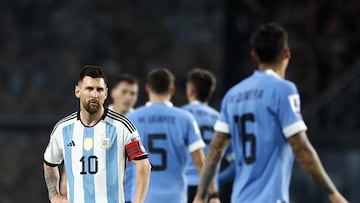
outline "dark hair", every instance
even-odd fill
[[[268,23],[259,28],[258,30],[253,33],[250,39],[251,46],[256,53],[259,62],[266,63],[273,63],[277,61],[281,55],[283,49],[288,46],[288,37],[287,33],[283,27],[276,23]]]
[[[79,81],[82,81],[86,75],[92,78],[103,78],[106,83],[106,76],[105,72],[102,67],[93,65],[85,65],[79,76]]]
[[[114,81],[113,86],[114,87],[118,85],[119,83],[124,82],[131,84],[138,84],[138,80],[134,75],[128,74],[122,74],[118,76],[117,76]]]
[[[168,93],[169,90],[172,85],[173,87],[175,79],[174,76],[168,69],[164,68],[158,68],[150,71],[147,76],[147,81],[153,91],[158,94],[163,94]]]
[[[216,79],[214,75],[214,74],[207,70],[199,68],[194,68],[188,73],[187,77],[187,81],[193,84],[195,90],[196,98],[202,102],[208,101],[212,95],[215,90],[216,83]]]

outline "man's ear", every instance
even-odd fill
[[[148,93],[149,95],[151,87],[150,86],[147,82],[145,85],[145,89],[146,93]]]
[[[108,95],[108,91],[109,91],[107,87],[105,89],[105,99],[107,99]]]
[[[195,93],[195,90],[193,84],[188,82],[187,84],[186,82],[186,91],[187,97],[194,97]]]
[[[74,93],[76,97],[76,98],[80,98],[80,87],[77,85],[75,85]]]
[[[291,53],[290,48],[286,47],[288,48],[284,48],[283,54],[284,58],[290,59],[291,57]]]
[[[176,90],[175,86],[171,86],[169,90],[169,92],[171,96],[175,94],[175,90]]]
[[[258,61],[257,55],[255,51],[253,49],[250,54],[252,60],[257,63]]]

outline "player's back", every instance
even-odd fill
[[[206,145],[204,149],[205,154],[207,153],[212,139],[214,130],[213,127],[219,116],[219,112],[217,111],[213,108],[204,103],[202,103],[198,101],[188,104],[183,106],[182,108],[188,111],[193,115],[199,126],[201,133],[202,138]],[[185,168],[188,185],[198,185],[199,183],[199,175],[190,154],[186,155],[188,156],[186,163],[186,167]]]
[[[186,202],[186,189],[184,168],[186,160],[186,154],[195,149],[203,147],[203,142],[201,139],[199,130],[195,121],[191,114],[177,107],[173,107],[171,103],[148,103],[147,105],[139,108],[128,114],[128,116],[134,123],[137,127],[145,147],[148,152],[150,161],[152,165],[152,169],[148,194],[145,202],[182,202]]]
[[[225,115],[230,126],[230,133],[233,139],[232,143],[235,154],[236,166],[236,177],[232,197],[232,202],[268,202],[272,203],[279,202],[289,202],[289,197],[288,193],[292,167],[293,163],[293,154],[291,148],[286,139],[284,131],[290,130],[286,128],[302,121],[301,115],[293,116],[294,112],[294,107],[283,101],[289,101],[292,95],[297,95],[296,87],[290,82],[280,78],[271,71],[256,71],[255,73],[229,90],[224,99],[221,111]]]

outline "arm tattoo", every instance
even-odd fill
[[[208,193],[211,182],[212,183],[214,176],[216,172],[217,165],[223,155],[226,148],[230,141],[230,139],[228,135],[216,132],[213,140],[211,143],[210,149],[207,155],[204,166],[202,170],[200,181],[198,188],[197,194],[200,199],[206,200]]]
[[[44,176],[45,180],[48,190],[49,199],[50,199],[54,196],[58,194],[59,194],[59,173],[57,172],[55,172],[44,169]]]
[[[300,134],[292,136],[294,138],[289,138],[290,144],[291,144],[296,158],[298,162],[301,166],[311,177],[315,181],[318,186],[328,193],[331,194],[337,191],[336,187],[324,169],[320,160],[317,153],[308,140],[306,134]]]
[[[300,164],[301,164],[305,171],[307,171],[312,178],[319,186],[320,187],[328,193],[330,194],[336,191],[335,185],[333,183],[324,169],[317,154],[314,149],[310,148],[309,151],[303,151],[300,156],[298,160]]]

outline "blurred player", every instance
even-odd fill
[[[213,108],[208,105],[209,100],[215,90],[216,84],[216,79],[214,75],[209,71],[204,69],[196,68],[190,71],[187,76],[186,93],[189,104],[183,106],[182,108],[192,113],[199,126],[201,133],[203,139],[206,145],[204,149],[205,155],[208,151],[209,145],[211,141],[214,132],[213,127],[216,121],[219,117],[219,112]],[[188,189],[188,202],[191,203],[194,199],[199,181],[199,175],[193,162],[191,158],[190,154],[188,154],[185,170],[187,179]],[[218,197],[215,192],[211,197]]]
[[[136,109],[128,114],[129,119],[132,120],[138,129],[145,147],[148,151],[149,155],[149,159],[152,165],[152,171],[150,180],[149,191],[147,196],[145,202],[150,203],[185,203],[187,200],[185,172],[184,170],[187,154],[191,153],[195,166],[199,172],[203,164],[204,155],[203,152],[204,143],[201,138],[198,126],[194,118],[189,112],[173,106],[170,100],[175,91],[173,74],[167,69],[160,68],[153,70],[148,74],[146,88],[149,98],[149,102],[144,106]]]
[[[139,87],[137,79],[133,75],[127,74],[123,74],[118,77],[115,81],[114,86],[111,91],[112,104],[108,108],[120,114],[125,115],[129,112],[132,111],[135,105],[138,98],[138,93]],[[136,185],[135,180],[135,169],[134,164],[130,162],[126,167],[125,172],[124,192],[125,198],[125,203],[131,203],[134,196],[135,186]]]
[[[343,203],[347,202],[337,189],[325,171],[316,152],[309,141],[306,134],[307,128],[301,116],[299,95],[296,86],[291,82],[284,79],[290,56],[287,33],[282,27],[275,23],[271,23],[263,26],[252,35],[251,42],[253,50],[251,54],[258,65],[258,70],[252,75],[230,89],[222,100],[220,118],[215,125],[215,136],[212,142],[205,164],[196,196],[195,202],[206,202],[205,199],[209,182],[215,173],[215,167],[227,145],[232,141],[235,158],[236,174],[231,202],[256,203],[289,203],[289,186],[294,156],[301,166],[328,195],[330,201],[334,203]]]
[[[123,74],[118,77],[115,81],[114,86],[111,91],[112,104],[108,107],[111,109],[116,112],[120,114],[125,115],[129,112],[132,111],[136,103],[138,96],[138,92],[139,88],[137,79],[133,76],[129,74]]]
[[[51,134],[50,140],[44,154],[44,174],[49,194],[49,198],[52,203],[62,202],[81,203],[93,203],[124,202],[123,180],[126,158],[132,161],[136,164],[136,190],[134,198],[134,202],[143,202],[147,192],[150,173],[150,164],[147,158],[147,154],[141,144],[138,132],[133,124],[125,117],[111,110],[105,109],[103,105],[107,95],[106,79],[102,68],[95,66],[86,66],[80,74],[79,82],[75,87],[75,95],[80,101],[80,111],[74,113],[59,121],[55,126]],[[59,175],[58,166],[63,160],[66,172],[68,189],[67,198],[59,194]]]

